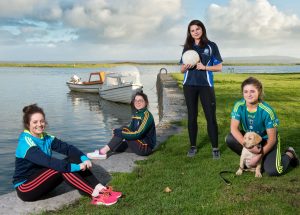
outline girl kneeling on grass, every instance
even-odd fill
[[[106,159],[109,151],[119,152],[124,151],[129,147],[132,151],[138,155],[145,156],[151,154],[156,144],[156,132],[154,119],[148,108],[149,101],[147,95],[141,92],[137,92],[134,96],[131,102],[131,105],[134,111],[131,122],[129,127],[125,126],[113,130],[113,136],[109,143],[99,150],[94,150],[96,151],[86,154],[91,159]]]
[[[255,147],[248,150],[257,155],[248,161],[250,166],[255,167],[260,159],[262,158],[264,171],[271,176],[277,176],[283,174],[289,166],[295,167],[299,165],[299,160],[295,151],[291,146],[287,148],[284,154],[281,155],[280,148],[280,141],[279,134],[277,129],[279,121],[272,107],[262,100],[263,92],[263,87],[260,81],[252,77],[250,77],[244,81],[241,86],[242,93],[244,98],[236,102],[231,113],[231,127],[230,125],[231,133],[226,138],[226,143],[233,151],[240,156],[243,148],[243,135],[247,132],[253,131],[260,135],[263,139],[261,143],[262,147]],[[238,129],[241,125],[242,130]]]
[[[23,123],[25,130],[20,134],[16,151],[15,172],[13,178],[13,183],[17,193],[18,197],[24,201],[35,201],[40,199],[64,181],[71,186],[83,193],[92,197],[92,204],[97,205],[110,205],[115,204],[122,193],[113,191],[110,187],[106,187],[100,183],[90,170],[93,165],[86,155],[74,146],[68,144],[45,132],[46,123],[45,114],[43,109],[34,104],[23,108]],[[52,150],[67,156],[64,160],[60,160],[52,156]]]

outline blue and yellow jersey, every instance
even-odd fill
[[[134,140],[139,139],[144,141],[148,144],[149,144],[152,149],[155,147],[156,143],[156,131],[155,124],[153,116],[146,107],[145,109],[137,110],[132,116],[131,122],[129,126],[129,130],[123,130],[122,133],[122,137],[125,139],[130,140]]]
[[[277,128],[279,124],[279,120],[276,115],[275,111],[273,110],[271,106],[264,102],[259,103],[256,111],[255,112],[251,112],[247,110],[246,101],[242,99],[238,101],[235,104],[231,113],[231,118],[240,121],[241,126],[244,131],[247,132],[251,131],[255,132],[260,135],[263,139],[268,139],[267,133],[266,130],[270,128]]]
[[[77,164],[68,162],[67,160],[61,160],[56,158],[51,155],[53,151],[69,156],[76,157],[80,158],[82,162],[88,159],[80,150],[75,147],[64,142],[51,135],[44,133],[38,138],[32,135],[28,130],[24,130],[19,136],[18,145],[16,149],[15,172],[13,178],[13,183],[16,187],[20,185],[26,181],[28,177],[40,169],[44,167],[56,170],[60,172],[71,172],[80,171],[80,166]]]
[[[184,74],[183,86],[184,85],[193,86],[208,86],[213,87],[214,83],[213,76],[213,72],[211,71],[200,71],[194,68],[192,68],[187,70]],[[204,66],[210,66],[217,65],[221,63],[222,63],[222,58],[219,51],[218,46],[213,42],[209,41],[207,45],[203,48],[202,48],[198,45],[193,45],[193,50],[194,50],[199,54],[201,62]],[[181,57],[180,64],[182,64],[182,59]],[[182,53],[183,54],[186,50],[184,49]]]

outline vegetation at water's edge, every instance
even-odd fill
[[[233,174],[228,174],[224,176],[232,182],[231,186],[226,185],[219,176],[220,171],[225,170],[236,171],[239,165],[239,157],[230,150],[224,143],[224,138],[229,131],[230,113],[235,100],[241,98],[240,83],[250,75],[244,74],[215,74],[215,86],[217,101],[217,116],[219,128],[219,145],[221,152],[221,160],[212,160],[210,141],[207,136],[206,125],[202,109],[199,108],[198,124],[199,128],[198,141],[198,153],[193,159],[186,156],[189,145],[186,120],[179,123],[183,126],[183,131],[171,137],[157,149],[155,153],[146,160],[138,162],[138,165],[132,173],[119,173],[113,174],[113,180],[109,183],[124,193],[124,197],[120,199],[118,203],[109,207],[90,205],[89,197],[84,197],[77,203],[51,214],[139,214],[168,214],[172,215],[179,214],[245,214],[249,215],[270,214],[300,214],[300,168],[291,169],[285,174],[279,177],[270,177],[264,174],[262,178],[255,178],[253,173],[247,172],[237,177]],[[261,80],[265,88],[265,99],[275,110],[280,120],[281,150],[283,151],[288,146],[293,146],[300,155],[299,119],[300,115],[300,74],[263,75],[258,74],[254,76]],[[182,74],[173,74],[178,80],[182,81]],[[172,191],[168,193],[163,191],[168,186]]]

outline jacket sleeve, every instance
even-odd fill
[[[139,127],[136,131],[127,130],[123,130],[122,132],[122,136],[124,139],[131,140],[140,139],[144,137],[147,132],[154,121],[152,114],[148,111],[145,111],[144,116],[141,123]]]
[[[69,162],[65,160],[61,160],[48,155],[43,152],[40,148],[36,146],[33,146],[29,148],[24,158],[28,160],[37,165],[38,165],[56,170],[60,172],[73,172],[80,171],[80,167],[78,164],[70,163]]]
[[[52,150],[65,155],[68,156],[73,157],[77,157],[81,158],[81,157],[86,155],[76,147],[65,142],[55,137],[51,144],[51,148]],[[82,158],[81,160],[83,161]]]

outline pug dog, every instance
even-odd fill
[[[263,146],[259,145],[262,140],[261,136],[254,132],[247,132],[244,136],[243,148],[240,159],[240,164],[239,168],[236,173],[236,175],[240,175],[244,172],[242,171],[248,171],[255,172],[255,177],[262,177],[261,170],[261,164],[262,160],[259,161],[256,167],[250,167],[248,161],[252,158],[257,155],[249,151],[249,149],[251,149],[255,147],[261,148]],[[244,169],[245,165],[248,169]]]

